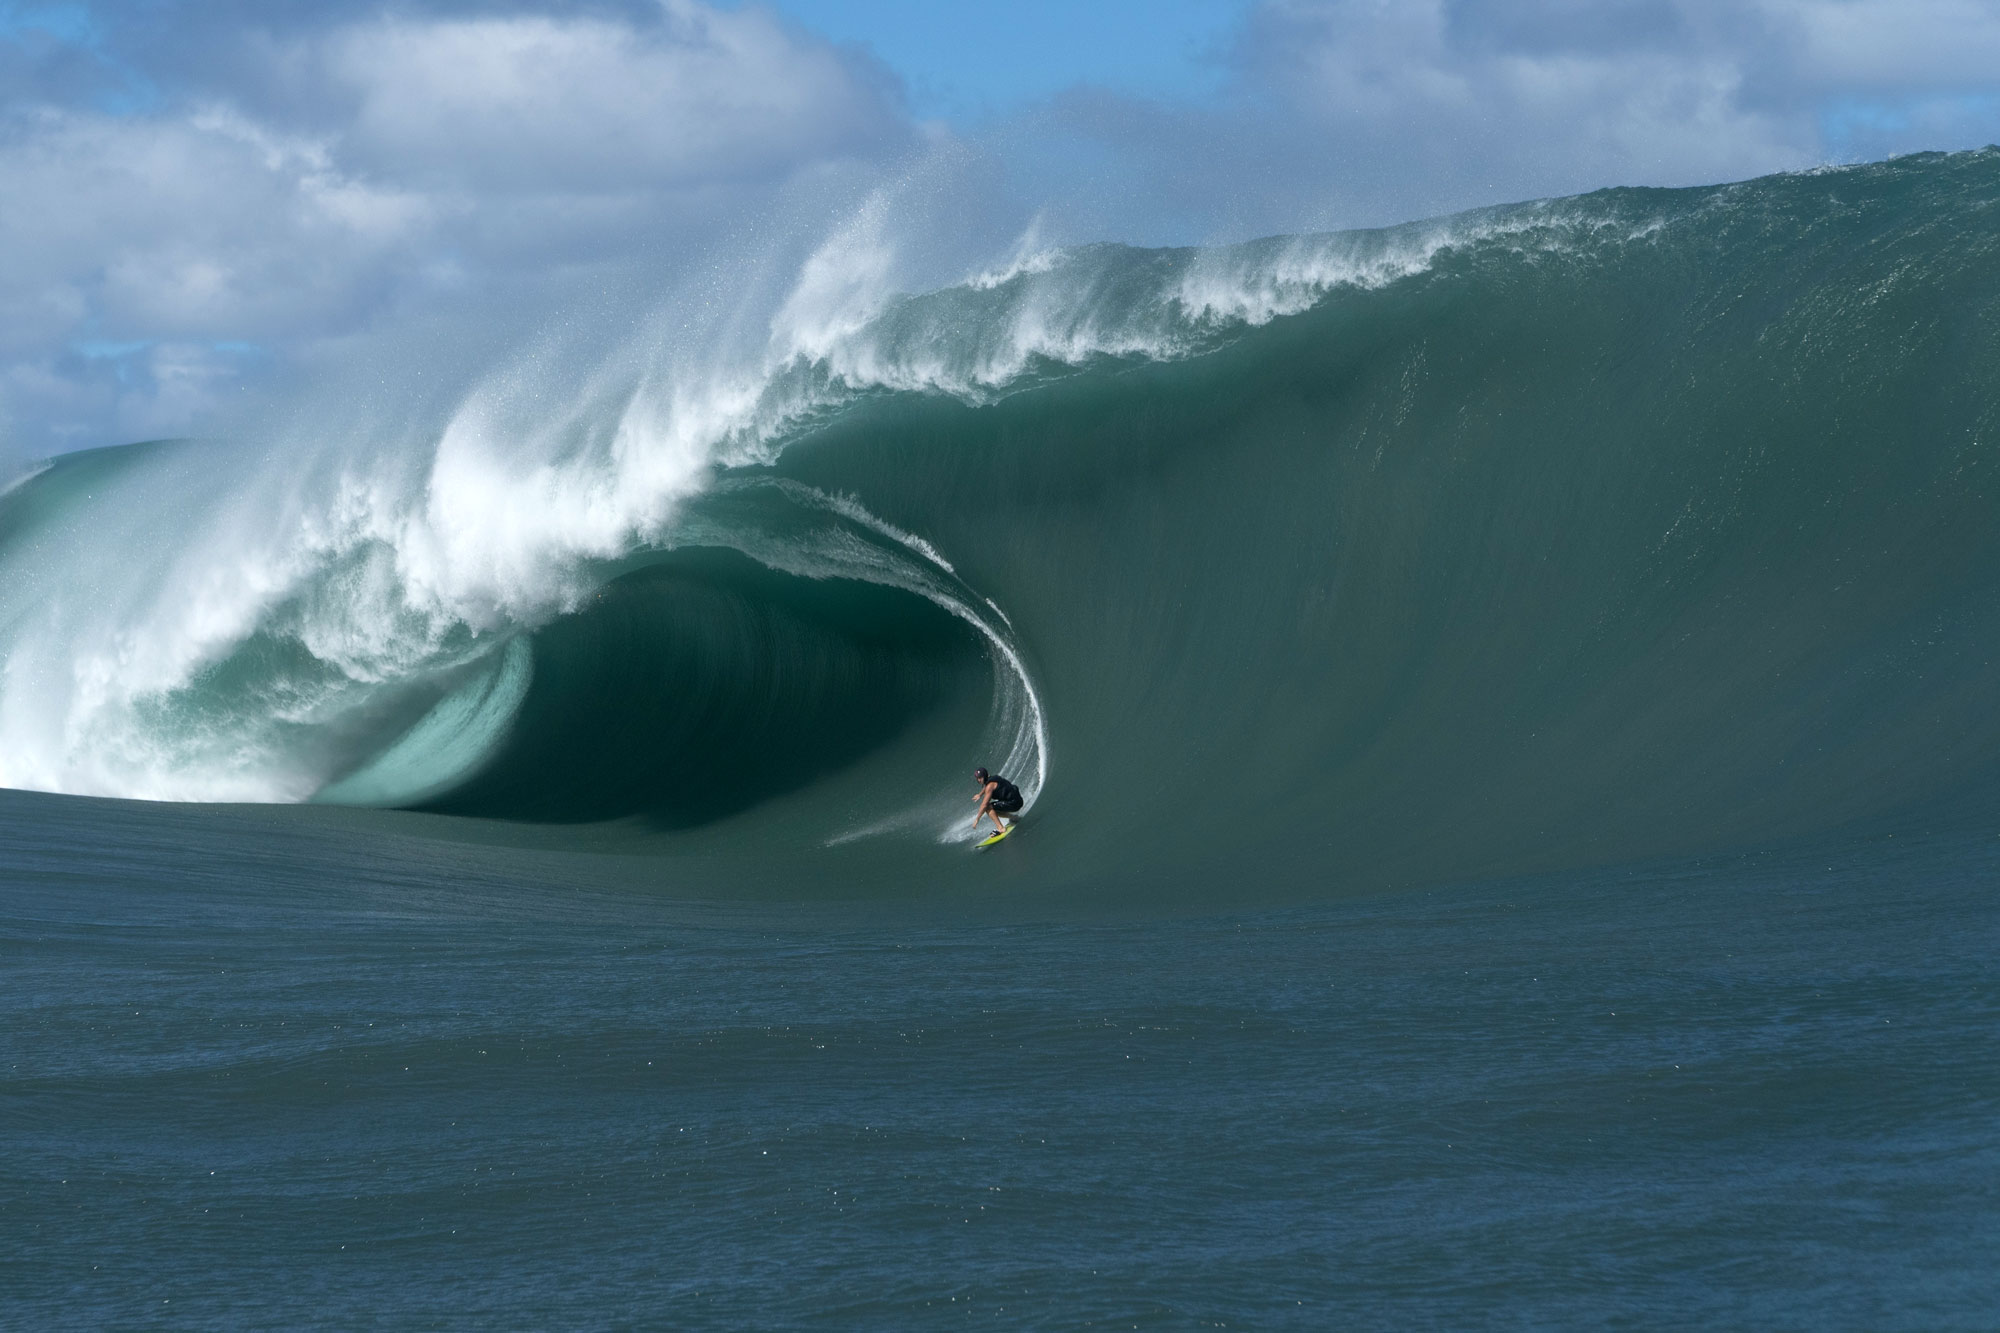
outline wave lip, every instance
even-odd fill
[[[535,664],[503,742],[418,805],[455,813],[562,823],[633,819],[666,831],[712,823],[835,775],[846,786],[856,764],[879,770],[892,761],[916,780],[870,777],[850,799],[819,798],[823,819],[809,812],[793,821],[808,841],[838,845],[873,836],[921,834],[950,842],[964,833],[958,803],[936,797],[937,777],[983,754],[1006,756],[1032,802],[1047,778],[1048,732],[1039,694],[1005,624],[996,620],[927,542],[878,519],[852,500],[781,479],[743,477],[724,482],[687,512],[675,545],[633,554],[581,610],[529,638]],[[482,681],[479,699],[501,693]]]

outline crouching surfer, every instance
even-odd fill
[[[974,780],[981,785],[978,796],[979,808],[975,815],[975,827],[984,817],[992,817],[997,833],[1005,833],[1009,825],[1002,823],[1001,815],[1014,816],[1022,809],[1023,799],[1019,789],[999,774],[989,774],[984,767],[975,769]]]

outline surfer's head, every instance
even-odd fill
[[[985,783],[989,780],[989,776],[988,772],[984,767],[975,768],[974,775],[975,780],[981,783]]]

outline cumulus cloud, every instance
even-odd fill
[[[1749,7],[1750,15],[1770,36],[1774,66],[1793,84],[1836,95],[1877,94],[1925,97],[1942,90],[1992,89],[2000,73],[2000,6],[1984,0],[1763,0]]]
[[[52,445],[102,441],[71,433],[97,426],[108,408],[114,429],[145,434],[158,424],[183,421],[211,389],[244,368],[249,340],[297,339],[353,320],[369,286],[380,282],[435,217],[423,199],[392,187],[367,184],[337,172],[318,146],[277,140],[223,109],[206,108],[169,118],[137,120],[51,109],[17,113],[0,126],[0,184],[9,203],[0,213],[0,385],[14,429],[39,418]]]
[[[332,79],[353,93],[356,106],[344,139],[351,154],[405,179],[443,180],[486,189],[621,192],[640,186],[681,186],[767,177],[812,159],[895,138],[903,128],[893,88],[877,73],[828,47],[804,41],[763,11],[717,12],[683,0],[669,0],[661,23],[647,30],[604,19],[558,20],[534,16],[430,22],[385,18],[337,34],[322,54]]]
[[[45,59],[11,105],[0,105],[0,451],[19,456],[192,428],[236,389],[429,299],[456,299],[488,321],[531,318],[516,309],[522,285],[700,246],[801,176],[879,161],[906,148],[914,133],[891,75],[867,59],[787,26],[765,10],[715,10],[684,0],[621,14],[387,14],[285,32],[232,32],[210,66],[180,66],[178,91],[138,97],[128,54],[104,49],[90,30],[66,44],[37,29],[1,46],[18,66],[38,43]],[[230,80],[250,63],[259,77]]]
[[[1162,218],[1227,234],[1308,226],[1369,225],[1504,200],[1576,192],[1611,184],[1693,184],[1920,149],[1976,146],[2000,138],[2000,5],[1988,0],[1301,0],[1262,0],[1218,57],[1228,90],[1216,104],[1195,107],[1076,89],[1038,111],[1034,147],[1066,137],[1091,146],[1092,174],[1115,185],[1081,210],[1095,225],[1137,227]]]
[[[1532,26],[1500,21],[1509,16],[1438,0],[1344,0],[1313,4],[1285,0],[1259,12],[1237,55],[1244,73],[1307,123],[1335,130],[1341,155],[1410,181],[1410,203],[1436,205],[1493,192],[1505,182],[1517,182],[1520,194],[1552,193],[1609,182],[1719,179],[1796,165],[1811,154],[1811,144],[1787,115],[1744,97],[1756,48],[1738,40],[1706,41],[1700,16],[1661,5],[1630,6],[1624,27],[1556,8]],[[1371,148],[1394,145],[1387,161]],[[1385,179],[1376,188],[1395,197]]]

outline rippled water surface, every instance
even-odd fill
[[[994,1327],[1633,1327],[1990,1328],[2000,1196],[1996,850],[1985,837],[1879,837],[1824,850],[1567,875],[1292,909],[1196,915],[1009,913],[995,903],[694,907],[640,884],[553,874],[530,856],[473,850],[429,865],[408,845],[335,827],[57,798],[0,801],[1,1032],[0,1317],[11,1326],[589,1326],[933,1328],[962,1316]]]

